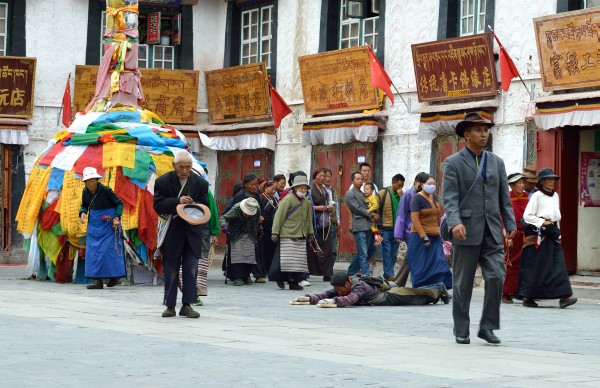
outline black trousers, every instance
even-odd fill
[[[194,254],[187,240],[180,257],[168,257],[162,256],[163,266],[165,290],[165,303],[167,307],[174,308],[176,305],[178,286],[179,267],[182,267],[182,304],[188,304],[195,303],[197,299],[196,279],[198,264],[198,259]]]

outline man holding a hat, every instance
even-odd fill
[[[83,171],[83,181],[85,185],[82,195],[82,202],[79,212],[81,223],[88,221],[86,236],[85,276],[95,280],[86,287],[89,289],[103,289],[103,279],[108,279],[107,287],[113,287],[118,284],[120,278],[126,276],[123,241],[117,233],[123,209],[123,201],[108,187],[98,182],[101,176],[94,167],[86,167]]]
[[[185,316],[189,318],[197,318],[201,315],[189,306],[197,301],[196,275],[198,266],[198,260],[202,253],[202,240],[205,234],[203,229],[208,227],[207,223],[210,218],[207,195],[208,189],[208,183],[198,174],[192,172],[193,157],[187,152],[180,152],[174,157],[173,164],[174,170],[164,174],[156,179],[154,194],[154,210],[165,218],[169,217],[162,243],[159,238],[159,247],[162,258],[164,276],[166,309],[163,313],[162,317],[174,317],[177,297],[179,268],[182,267],[182,307],[179,312],[179,316]]]
[[[502,287],[505,275],[503,242],[504,240],[503,227],[507,229],[507,239],[511,241],[517,230],[509,194],[507,177],[503,160],[495,154],[484,150],[489,138],[489,129],[495,124],[484,118],[477,112],[466,114],[463,121],[458,123],[455,130],[458,135],[466,139],[466,147],[457,153],[447,158],[444,163],[443,194],[443,204],[446,210],[448,228],[451,232],[454,253],[453,268],[453,309],[454,331],[456,342],[460,344],[470,344],[469,329],[470,322],[469,311],[475,273],[478,263],[482,270],[485,286],[484,304],[479,329],[478,336],[489,343],[495,344],[500,343],[500,339],[494,335],[493,330],[499,329]]]

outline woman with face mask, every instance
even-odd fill
[[[275,250],[268,280],[277,282],[279,288],[284,289],[287,280],[290,290],[300,290],[304,288],[299,283],[303,280],[304,274],[308,272],[307,257],[307,239],[314,238],[313,217],[312,205],[307,196],[309,187],[306,175],[297,174],[293,178],[290,192],[281,201],[274,215],[271,238],[273,242],[278,242]]]
[[[439,234],[440,228],[440,223],[443,212],[436,193],[436,181],[430,174],[419,192],[411,198],[410,206],[412,225],[408,245],[408,261],[413,287],[421,287],[443,282],[447,289],[452,289],[452,275],[448,264],[444,256],[442,240]]]

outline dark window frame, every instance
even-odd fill
[[[437,40],[442,40],[452,38],[459,37],[459,25],[460,21],[459,17],[460,13],[460,0],[440,0],[439,8],[438,27]],[[485,25],[494,28],[495,6],[495,0],[486,0],[485,21]]]

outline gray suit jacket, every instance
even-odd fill
[[[478,245],[482,242],[486,221],[496,243],[503,244],[503,224],[507,231],[517,230],[510,198],[506,172],[503,160],[495,154],[486,151],[487,164],[486,171],[486,183],[481,179],[476,183],[462,209],[459,212],[459,202],[467,193],[476,176],[477,168],[475,160],[465,147],[459,152],[447,158],[444,163],[444,171],[442,197],[447,219],[447,224],[450,229],[459,224],[463,224],[466,228],[467,236],[466,240],[458,240],[452,237],[452,243],[458,245]]]
[[[350,190],[346,192],[345,201],[352,214],[352,232],[369,231],[371,227],[371,214],[368,213],[368,208],[364,194],[353,186]]]

